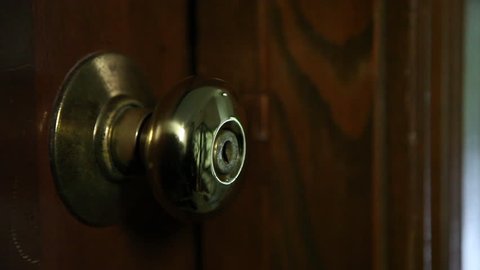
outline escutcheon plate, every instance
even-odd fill
[[[134,198],[142,195],[148,188],[145,181],[131,181],[135,178],[145,178],[141,175],[133,175],[129,177],[120,179],[106,152],[109,146],[105,144],[111,130],[111,126],[120,112],[129,107],[141,107],[149,110],[153,110],[155,100],[150,89],[138,69],[126,57],[112,53],[101,53],[89,56],[77,64],[67,76],[59,93],[55,104],[50,136],[50,153],[52,170],[59,194],[70,212],[85,223],[96,226],[104,226],[116,223],[125,216],[125,211],[132,207],[131,202],[138,201]]]

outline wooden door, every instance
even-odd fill
[[[291,0],[232,1],[209,0],[121,0],[111,1],[7,0],[0,3],[0,75],[2,132],[0,145],[3,176],[0,185],[0,269],[405,269],[459,269],[461,90],[462,1],[410,1],[356,0],[327,1]],[[193,74],[220,77],[230,82],[247,114],[248,149],[247,163],[237,195],[220,213],[201,223],[179,223],[166,218],[164,223],[132,228],[125,224],[103,228],[88,227],[71,216],[57,195],[50,170],[48,152],[48,133],[54,98],[68,70],[86,55],[98,51],[114,51],[128,56],[141,68],[158,97],[165,94],[183,77]]]

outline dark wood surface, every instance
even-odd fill
[[[234,204],[220,216],[204,224],[203,252],[205,269],[246,268],[254,265],[261,268],[368,269],[460,269],[461,197],[461,79],[462,1],[282,1],[253,1],[228,3],[212,0],[199,3],[197,60],[199,72],[221,76],[232,82],[240,94],[248,96],[245,107],[249,108],[252,99],[265,106],[249,110],[250,156],[243,186]],[[229,250],[228,255],[217,257],[224,250]],[[266,109],[268,122],[263,122]],[[267,96],[269,102],[259,102]],[[218,25],[217,20],[229,22]]]
[[[127,55],[144,71],[149,82],[158,95],[163,94],[190,72],[187,38],[186,1],[116,1],[39,1],[33,2],[35,88],[29,90],[35,99],[36,118],[32,137],[36,146],[36,156],[31,169],[37,173],[39,193],[41,244],[41,256],[40,264],[42,269],[191,269],[195,267],[195,244],[192,224],[183,224],[173,228],[150,228],[155,224],[144,224],[139,233],[122,226],[95,228],[79,223],[66,209],[58,197],[51,175],[48,156],[48,128],[55,96],[66,74],[74,64],[88,54],[101,50],[118,52]]]
[[[431,17],[427,7],[429,3],[425,2],[419,3],[395,1],[384,3],[383,18],[385,35],[382,41],[385,50],[382,58],[384,83],[382,90],[384,94],[384,105],[385,147],[387,151],[383,157],[386,172],[384,182],[384,202],[386,206],[384,214],[385,238],[387,248],[384,252],[385,257],[385,264],[388,269],[422,269],[431,263],[426,256],[431,256],[431,213],[431,209],[430,131],[431,126],[430,119],[431,115],[428,97],[431,93],[430,70],[431,53],[419,53],[428,49],[430,36],[425,34],[430,24]]]
[[[192,0],[142,1],[130,0],[83,1],[10,0],[0,3],[0,88],[4,97],[0,100],[1,133],[0,230],[0,269],[389,269],[460,269],[461,172],[461,153],[462,1],[453,0],[429,1],[343,0],[338,1],[280,0],[250,1]],[[48,127],[55,95],[69,69],[87,54],[102,50],[122,53],[136,61],[159,97],[180,80],[191,73],[219,77],[229,82],[244,109],[248,136],[247,164],[237,193],[220,213],[199,225],[173,223],[168,219],[155,223],[95,228],[79,223],[64,207],[55,190],[48,160]]]
[[[0,94],[0,121],[1,125],[0,146],[0,170],[2,174],[0,178],[0,269],[38,269],[41,252],[40,219],[38,204],[38,174],[36,170],[36,163],[37,145],[35,140],[37,131],[36,118],[36,101],[34,87],[34,77],[32,35],[33,31],[31,17],[32,19],[31,2],[27,0],[0,2]]]
[[[235,201],[220,215],[204,223],[203,250],[204,269],[244,269],[251,268],[274,269],[370,269],[372,265],[372,138],[373,78],[375,67],[373,59],[373,9],[371,1],[236,1],[230,2],[210,0],[198,2],[197,56],[198,72],[206,74],[214,74],[231,82],[240,95],[268,97],[268,108],[267,139],[256,138],[257,130],[250,128],[249,157],[243,185]],[[258,126],[261,112],[250,111],[249,127]]]
[[[384,171],[384,179],[377,183],[383,188],[378,189],[379,195],[385,205],[379,212],[378,224],[382,224],[381,246],[383,250],[379,253],[379,265],[391,269],[461,269],[461,260],[460,239],[461,233],[461,187],[462,79],[462,46],[463,32],[462,1],[410,1],[379,1],[379,31],[382,35],[380,40],[381,50],[379,66],[379,94],[375,100],[382,103],[378,112],[382,121],[379,126],[385,126],[381,147],[378,151],[380,158],[379,169]]]
[[[447,0],[443,1],[432,1],[432,77],[432,103],[431,107],[433,118],[431,137],[432,149],[432,217],[432,269],[462,269],[462,264],[462,222],[463,202],[462,193],[464,176],[462,150],[465,145],[463,141],[463,134],[464,126],[469,125],[463,121],[464,112],[468,109],[463,105],[464,63],[464,36],[465,32],[464,15],[467,1]]]

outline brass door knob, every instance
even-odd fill
[[[142,75],[126,57],[117,54],[105,53],[91,56],[82,61],[70,72],[57,98],[50,139],[50,150],[52,169],[59,193],[70,211],[81,220],[92,225],[106,225],[114,223],[121,219],[124,206],[129,197],[124,195],[146,177],[154,195],[161,206],[173,215],[184,217],[198,217],[212,212],[219,208],[231,192],[244,164],[246,151],[246,138],[234,100],[225,83],[217,79],[206,80],[190,78],[179,84],[168,96],[156,103]]]

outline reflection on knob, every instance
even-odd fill
[[[157,105],[154,111],[151,115],[145,112],[142,125],[135,124],[135,120],[144,110],[140,108],[126,110],[122,116],[123,120],[119,123],[122,129],[117,135],[112,137],[113,142],[121,141],[123,134],[128,133],[140,126],[142,127],[130,141],[119,143],[125,146],[115,155],[122,156],[131,155],[129,162],[135,161],[135,151],[131,151],[128,145],[136,143],[143,163],[148,171],[153,190],[161,203],[171,211],[175,212],[179,210],[197,214],[208,213],[218,208],[231,189],[230,185],[236,180],[243,166],[245,155],[245,135],[241,124],[236,116],[235,109],[230,93],[222,86],[222,81],[212,80],[197,82],[193,79],[189,79],[180,85],[172,96]],[[124,126],[123,121],[133,123],[132,127]],[[116,149],[111,149],[113,155]]]
[[[189,78],[180,83],[171,93],[155,104],[147,85],[135,66],[126,57],[116,54],[92,55],[77,65],[67,78],[57,101],[52,125],[51,142],[52,168],[60,195],[71,212],[81,220],[94,225],[107,225],[116,222],[121,215],[122,197],[132,182],[147,178],[154,195],[161,206],[174,216],[185,217],[199,217],[217,210],[230,194],[243,168],[246,152],[246,138],[234,99],[223,81],[216,79]]]

